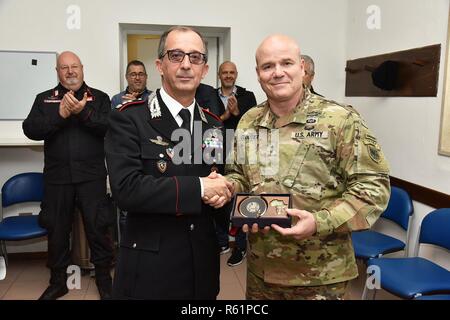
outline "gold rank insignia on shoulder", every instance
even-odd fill
[[[157,136],[156,139],[149,139],[150,141],[151,142],[158,145],[164,146],[168,146],[169,144],[169,143],[162,140],[164,139],[160,136]]]
[[[166,171],[167,167],[167,162],[163,160],[159,160],[157,163],[157,167],[160,172],[163,173]]]

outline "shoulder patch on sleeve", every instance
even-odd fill
[[[140,99],[138,100],[134,100],[117,105],[118,106],[114,107],[120,111],[122,111],[132,106],[144,105],[145,100]]]
[[[221,123],[223,122],[220,118],[220,117],[206,109],[202,108],[202,110],[205,114],[206,113]]]

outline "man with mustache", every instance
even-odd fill
[[[26,136],[33,140],[44,140],[44,195],[39,216],[39,224],[48,230],[48,254],[47,267],[51,269],[50,285],[41,296],[41,300],[52,300],[65,295],[68,291],[66,284],[67,276],[66,269],[71,264],[70,251],[70,235],[72,227],[75,205],[80,208],[87,238],[91,252],[91,261],[95,266],[96,282],[101,299],[111,299],[112,283],[110,272],[113,255],[112,243],[109,234],[109,229],[114,221],[115,214],[111,207],[110,199],[106,195],[106,171],[104,159],[104,138],[107,128],[107,119],[111,108],[109,97],[103,92],[88,86],[84,81],[84,73],[83,66],[78,56],[74,52],[66,51],[58,56],[56,68],[59,80],[58,86],[38,95],[27,118],[23,123],[23,130]]]
[[[304,64],[299,47],[293,39],[284,35],[272,35],[265,39],[256,51],[256,73],[261,86],[268,100],[249,111],[241,118],[235,140],[235,156],[238,148],[246,150],[251,146],[257,155],[271,154],[276,161],[266,162],[261,157],[256,165],[247,160],[254,155],[245,153],[246,159],[239,161],[236,156],[234,162],[226,167],[227,178],[233,181],[236,191],[255,194],[273,193],[278,194],[292,194],[292,208],[285,211],[292,217],[291,227],[283,228],[275,224],[260,229],[257,224],[243,226],[243,231],[251,231],[248,235],[247,276],[246,298],[252,299],[344,299],[349,280],[357,277],[358,272],[351,240],[351,232],[370,228],[387,206],[390,190],[388,165],[378,143],[357,111],[350,106],[340,104],[313,94],[303,86]],[[257,139],[244,139],[246,131],[260,135],[265,132],[273,137],[278,135],[278,144],[256,144]]]
[[[214,230],[214,210],[203,201],[210,201],[217,209],[231,199],[232,186],[225,178],[215,173],[209,178],[212,171],[216,171],[222,161],[219,156],[222,152],[222,124],[218,118],[199,107],[195,99],[195,91],[208,70],[206,44],[201,34],[191,28],[179,26],[170,29],[161,36],[156,63],[163,85],[145,101],[133,101],[111,111],[110,124],[105,143],[106,156],[113,195],[120,209],[127,211],[127,218],[122,236],[113,289],[113,297],[119,299],[215,299],[219,291],[219,251]],[[214,147],[214,154],[207,153],[210,147]]]

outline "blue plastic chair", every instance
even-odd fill
[[[450,294],[444,295],[446,294],[437,294],[433,295],[424,295],[415,297],[414,300],[450,300]]]
[[[23,215],[7,217],[3,219],[3,210],[11,205],[29,202],[41,202],[43,197],[43,173],[30,172],[16,175],[7,180],[2,187],[2,191],[0,211],[0,240],[0,254],[5,257],[6,266],[8,261],[5,241],[15,241],[24,240],[41,237],[47,235],[47,230],[39,226],[38,221],[38,215]]]
[[[444,208],[435,210],[428,214],[422,221],[419,239],[414,251],[414,257],[406,258],[376,258],[368,260],[368,266],[375,266],[379,268],[380,272],[380,284],[383,289],[399,297],[406,299],[410,299],[434,295],[450,294],[450,271],[427,259],[418,256],[421,244],[430,244],[450,250],[450,208]]]
[[[360,259],[367,260],[373,258],[380,257],[386,254],[404,250],[406,257],[408,249],[409,227],[408,229],[410,218],[414,211],[412,201],[410,195],[403,189],[396,187],[391,187],[391,194],[388,205],[386,209],[381,216],[382,218],[390,220],[406,231],[406,241],[404,242],[396,238],[372,230],[368,230],[352,233],[352,240],[355,253],[355,256]]]

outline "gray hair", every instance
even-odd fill
[[[305,62],[306,65],[308,65],[310,70],[307,71],[310,71],[311,75],[314,75],[315,73],[315,65],[313,60],[310,56],[306,55],[301,55],[301,57]]]
[[[201,38],[204,47],[205,53],[204,51],[205,57],[205,63],[207,62],[208,58],[208,51],[207,44],[204,38],[201,34],[201,33],[194,29],[195,28],[184,26],[175,26],[170,28],[162,34],[158,47],[158,59],[162,59],[165,53],[164,51],[165,49],[166,40],[169,34],[173,31],[177,31],[186,32],[191,31],[195,33]]]

